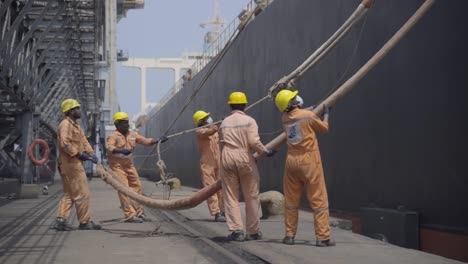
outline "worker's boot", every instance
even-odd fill
[[[67,223],[67,220],[61,217],[57,217],[56,219],[55,226],[54,226],[57,231],[70,231],[74,229]]]
[[[219,212],[215,214],[215,222],[226,222],[226,220],[222,213]]]
[[[336,245],[336,242],[330,239],[326,240],[317,240],[316,242],[316,246],[319,247],[331,247]]]
[[[254,234],[248,234],[245,238],[245,240],[261,240],[262,238],[262,234],[259,230],[258,233]]]
[[[285,236],[282,242],[284,244],[289,245],[293,245],[295,244],[294,237],[292,236]]]
[[[233,240],[231,241],[236,241],[241,242],[245,240],[244,233],[244,232],[240,230],[236,230],[232,232],[228,237],[228,239]]]
[[[89,223],[87,223],[82,224],[81,222],[78,228],[80,230],[100,230],[102,229],[101,225],[96,224],[92,221],[87,222]]]
[[[152,219],[148,217],[144,214],[141,215],[137,217],[139,218],[144,222],[152,222]]]
[[[145,221],[142,218],[134,216],[130,217],[129,219],[125,220],[125,222],[130,223],[142,223]]]

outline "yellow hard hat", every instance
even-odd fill
[[[275,101],[276,105],[281,112],[284,112],[288,107],[290,101],[294,98],[295,98],[298,93],[298,91],[282,90],[276,95]]]
[[[61,105],[61,110],[64,114],[65,113],[74,108],[79,107],[80,107],[80,105],[77,100],[73,99],[67,99],[63,101]]]
[[[196,111],[193,116],[193,120],[196,126],[199,122],[206,117],[209,116],[210,113],[208,112],[204,112],[206,111],[198,110],[200,111]]]
[[[247,96],[242,92],[234,92],[230,94],[228,104],[246,104],[248,103],[247,98]]]
[[[114,116],[113,122],[114,124],[118,121],[123,120],[129,120],[129,118],[127,114],[128,113],[122,112],[117,112]]]

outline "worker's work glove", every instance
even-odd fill
[[[89,154],[85,152],[83,152],[79,154],[78,157],[80,160],[85,161],[93,159],[91,158],[93,157]]]
[[[115,153],[120,153],[126,156],[130,155],[132,153],[131,149],[117,148],[112,152]]]
[[[160,141],[162,143],[166,142],[168,139],[166,136],[162,136],[157,140]]]
[[[153,145],[159,143],[157,142],[163,143],[167,141],[169,139],[165,136],[162,136],[158,139],[153,139],[152,143]]]
[[[98,157],[96,155],[92,155],[91,158],[92,163],[97,164],[99,161]]]
[[[131,149],[122,149],[121,152],[123,155],[127,156],[131,154],[132,153]]]
[[[275,156],[274,155],[278,152],[276,150],[272,150],[268,149],[266,153],[266,156],[269,157]]]

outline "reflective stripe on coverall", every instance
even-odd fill
[[[219,172],[220,162],[219,137],[218,133],[218,127],[215,125],[208,127],[196,130],[196,134],[198,145],[200,152],[200,175],[204,187],[211,185],[220,178]],[[212,216],[220,212],[224,212],[224,202],[221,190],[206,200],[207,201],[208,208]]]
[[[239,206],[239,183],[242,190],[246,207],[246,228],[248,234],[257,234],[259,230],[259,217],[258,213],[259,207],[259,175],[257,166],[254,158],[252,152],[264,153],[268,152],[261,142],[258,133],[258,126],[255,120],[241,111],[234,110],[223,122],[220,127],[221,131],[220,134],[223,147],[221,158],[221,175],[223,186],[223,192],[225,204],[225,212],[227,224],[230,231],[239,230],[243,230],[243,223]]]
[[[58,207],[58,216],[68,220],[73,204],[75,205],[79,222],[83,224],[88,223],[90,219],[89,210],[89,189],[86,174],[84,170],[83,162],[76,156],[83,152],[90,154],[94,154],[93,150],[80,126],[71,118],[66,116],[59,125],[57,133],[57,137],[59,150],[59,163],[58,167],[63,181],[63,194]]]
[[[126,136],[122,135],[119,131],[116,130],[107,137],[107,146],[110,168],[114,171],[121,181],[124,184],[129,187],[134,191],[140,194],[142,193],[142,189],[138,174],[133,163],[133,152],[137,143],[146,146],[151,146],[153,138],[146,138],[131,130]],[[141,216],[143,213],[143,207],[131,198],[119,192],[118,196],[120,200],[122,209],[126,218],[133,216]],[[126,156],[120,153],[116,154],[111,152],[117,148],[132,149],[132,154]]]
[[[294,109],[288,113],[285,113],[282,118],[283,128],[287,136],[288,151],[286,160],[284,180],[283,184],[284,188],[285,202],[285,218],[286,236],[295,236],[298,224],[298,209],[300,205],[300,199],[305,185],[307,189],[307,198],[311,207],[314,212],[314,221],[316,237],[317,240],[326,240],[330,238],[328,199],[323,170],[318,143],[315,132],[328,133],[328,124],[324,122],[311,111],[299,109]]]

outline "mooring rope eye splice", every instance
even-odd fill
[[[165,171],[167,167],[166,166],[165,162],[162,160],[158,160],[156,163],[157,168],[158,168],[161,180],[161,181],[163,184],[166,183],[167,179],[166,180],[166,175]]]
[[[288,76],[284,76],[279,80],[270,88],[268,93],[271,98],[275,98],[276,94],[280,91],[286,89],[293,90],[297,82],[304,74],[306,72],[318,63],[351,29],[358,21],[360,21],[367,11],[373,4],[373,0],[363,0],[361,4],[358,7],[339,29],[326,41],[310,56],[299,66],[292,72]]]
[[[272,99],[274,99],[278,93],[282,90],[290,88],[292,88],[295,86],[290,86],[290,80],[288,76],[283,76],[283,77],[270,87],[268,91],[268,97]],[[295,82],[291,83],[294,84],[294,83]]]

